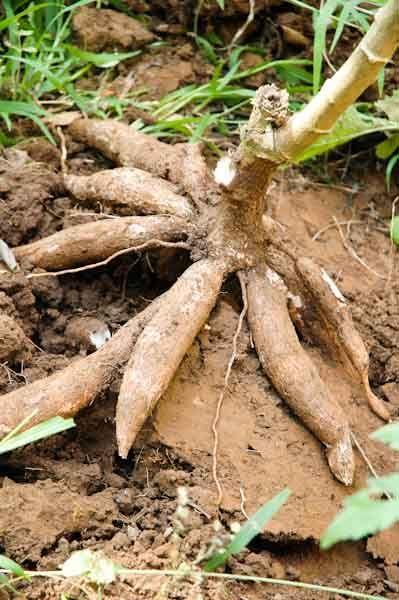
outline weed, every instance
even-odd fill
[[[321,542],[321,548],[326,549],[341,541],[350,540],[357,540],[383,530],[399,521],[399,473],[394,473],[386,476],[370,479],[366,488],[361,490],[344,500],[344,508],[336,517],[322,537]],[[371,438],[385,443],[395,450],[399,450],[399,423],[392,423],[381,428],[372,434]]]
[[[23,421],[13,430],[0,440],[0,454],[3,454],[37,441],[51,436],[64,431],[75,426],[73,419],[65,419],[61,417],[55,417],[43,422],[24,431],[22,431],[28,424],[30,420],[34,417],[34,413]]]
[[[49,140],[54,141],[48,129],[43,122],[46,112],[43,106],[64,104],[65,107],[75,106],[85,113],[102,117],[115,114],[120,116],[129,99],[120,100],[115,96],[109,96],[101,93],[86,91],[78,88],[76,83],[95,69],[111,69],[120,62],[138,55],[139,51],[120,53],[95,53],[86,51],[76,47],[69,42],[71,35],[70,25],[73,11],[82,6],[92,3],[93,0],[81,0],[68,4],[58,0],[34,4],[23,1],[15,10],[12,0],[4,0],[3,4],[5,16],[0,22],[0,32],[3,32],[3,52],[0,58],[0,88],[4,100],[0,102],[0,115],[10,130],[12,119],[17,116],[27,117],[36,123]]]
[[[38,577],[57,579],[77,579],[82,582],[94,585],[101,598],[104,586],[115,581],[120,577],[126,580],[133,577],[146,577],[153,578],[161,576],[179,581],[184,580],[193,586],[197,586],[208,579],[213,579],[232,582],[267,584],[321,592],[366,600],[381,600],[382,597],[310,583],[263,577],[216,572],[215,569],[225,564],[230,557],[246,548],[252,539],[262,530],[269,519],[279,510],[290,494],[289,490],[284,490],[260,508],[233,536],[229,544],[215,553],[206,563],[204,570],[182,561],[178,568],[165,570],[149,569],[127,569],[113,562],[101,553],[87,549],[74,552],[57,571],[26,571],[19,565],[6,557],[0,555],[0,576],[13,576],[12,584],[22,579],[30,579]],[[0,578],[0,587],[13,585],[7,580],[5,584]]]

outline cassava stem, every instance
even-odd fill
[[[278,163],[294,162],[298,156],[322,135],[329,132],[342,114],[376,79],[379,72],[391,58],[399,44],[399,0],[390,0],[377,12],[372,25],[355,50],[335,74],[325,82],[318,94],[300,111],[294,114],[286,123],[279,127],[268,126],[260,136],[255,123],[252,130],[247,130],[245,137],[245,148],[250,147],[251,136],[253,138],[254,154]]]

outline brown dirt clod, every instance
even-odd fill
[[[113,51],[118,49],[131,50],[140,48],[155,39],[155,36],[149,31],[137,20],[112,9],[101,9],[85,6],[74,13],[73,20],[73,28],[79,44],[83,49],[95,52],[100,52],[104,50]]]

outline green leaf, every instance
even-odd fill
[[[368,482],[368,488],[372,494],[377,493],[380,495],[385,494],[389,496],[394,496],[399,498],[399,473],[393,473],[388,475],[376,478],[370,479]]]
[[[233,538],[229,545],[220,552],[211,557],[204,567],[204,571],[211,572],[220,566],[226,563],[231,556],[238,553],[248,546],[251,540],[263,530],[266,524],[281,507],[286,501],[292,492],[286,488],[272,499],[262,506],[244,525]]]
[[[394,154],[390,159],[387,165],[386,170],[386,181],[387,191],[390,192],[390,188],[391,178],[394,168],[399,164],[399,154]],[[392,237],[393,241],[398,245],[399,245],[399,239],[397,234],[397,230],[396,229],[395,238]]]
[[[350,106],[337,122],[331,133],[321,136],[309,147],[301,154],[296,157],[296,161],[300,162],[321,154],[361,136],[373,133],[388,131],[398,131],[399,125],[385,118],[375,117],[369,114],[364,114],[355,106]]]
[[[54,417],[21,433],[16,433],[16,430],[7,435],[6,439],[0,441],[0,454],[16,449],[39,440],[56,434],[62,432],[75,426],[73,419],[65,419],[61,417]]]
[[[224,10],[225,6],[225,0],[216,0],[217,3],[222,10]]]
[[[370,437],[375,440],[377,440],[386,444],[395,450],[399,450],[399,423],[390,423],[380,428],[376,431],[372,433]],[[392,222],[391,231],[391,237],[394,242],[399,245],[399,217],[395,217]]]
[[[14,575],[25,579],[29,579],[29,576],[25,572],[23,568],[17,563],[4,555],[0,555],[0,569],[6,570]]]
[[[88,549],[75,552],[62,564],[62,574],[66,577],[85,577],[98,585],[111,583],[115,580],[120,567],[112,561],[104,556],[101,552],[94,552]]]
[[[213,45],[205,38],[198,35],[195,36],[195,40],[201,51],[201,52],[208,62],[214,65],[218,65],[219,59],[216,53]]]
[[[395,90],[391,96],[387,96],[381,100],[376,102],[376,106],[386,114],[391,121],[396,121],[399,128],[399,90]]]
[[[399,134],[392,135],[382,142],[379,143],[376,147],[376,155],[379,159],[384,160],[390,157],[399,147]]]
[[[350,501],[352,497],[348,499],[347,505],[336,517],[321,538],[320,545],[322,549],[327,549],[339,542],[347,540],[357,540],[369,535],[379,532],[389,527],[399,520],[399,500],[373,500],[368,497],[364,498],[358,497],[351,505]]]
[[[114,67],[122,61],[136,56],[142,53],[138,50],[124,53],[95,53],[83,50],[67,43],[65,46],[73,56],[79,59],[84,63],[90,63],[100,68],[107,68]]]
[[[339,4],[339,0],[327,0],[319,11],[318,13],[313,13],[314,18],[313,20],[314,28],[313,59],[314,72],[313,89],[315,95],[319,90],[321,81],[323,60],[323,56],[326,46],[326,39],[327,29],[334,14]]]

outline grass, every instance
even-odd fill
[[[348,598],[354,598],[360,600],[385,600],[382,596],[358,592],[347,589],[326,586],[297,581],[271,578],[256,576],[214,572],[207,572],[199,570],[192,570],[187,566],[179,570],[133,569],[127,569],[116,566],[114,571],[116,576],[124,577],[125,582],[127,578],[141,577],[156,578],[161,576],[180,580],[192,577],[193,581],[212,579],[228,582],[239,582],[249,584],[256,584],[269,585],[320,592],[329,595],[333,594]],[[63,578],[62,571],[28,571],[22,570],[23,574],[19,574],[21,567],[15,563],[7,568],[1,568],[1,555],[0,558],[0,575],[15,575],[13,582],[39,577],[59,580]],[[104,598],[102,584],[98,583],[98,594],[97,598]],[[86,572],[82,579],[88,583],[93,583]],[[7,588],[14,589],[12,584],[8,581]],[[107,561],[108,565],[108,574],[111,570],[110,565],[111,561]],[[0,590],[2,585],[0,578]],[[99,559],[104,561],[103,556]],[[15,569],[19,567],[18,572]]]
[[[348,27],[364,33],[368,28],[374,13],[384,0],[365,2],[358,0],[326,0],[317,8],[301,0],[288,0],[294,7],[311,13],[314,27],[313,58],[294,58],[270,60],[262,47],[240,45],[228,52],[216,34],[212,33],[205,37],[196,34],[195,39],[204,60],[212,64],[215,73],[207,83],[186,85],[158,100],[142,100],[143,89],[132,90],[122,97],[108,93],[109,84],[114,77],[113,69],[119,62],[136,56],[140,52],[118,53],[96,53],[88,52],[74,46],[71,40],[71,17],[77,8],[90,4],[110,6],[131,14],[122,0],[111,0],[107,3],[90,0],[73,0],[67,3],[62,0],[34,3],[23,1],[3,0],[4,17],[0,21],[4,51],[0,58],[0,114],[6,127],[0,134],[0,143],[8,145],[16,141],[12,126],[14,119],[22,117],[32,119],[52,143],[51,115],[58,111],[76,109],[85,114],[102,118],[110,116],[120,118],[131,105],[149,114],[151,125],[138,118],[133,127],[158,137],[171,138],[175,141],[204,141],[215,154],[222,154],[229,139],[236,140],[240,128],[247,120],[255,90],[246,83],[247,78],[263,71],[271,73],[273,78],[290,92],[291,110],[299,110],[318,90],[323,81],[323,73],[326,60],[332,69],[334,57],[343,35]],[[336,146],[370,133],[379,132],[384,142],[384,131],[389,138],[399,131],[399,123],[378,120],[379,110],[376,103],[362,104],[357,119],[350,118],[339,125],[338,131],[322,140],[302,158],[307,159],[329,151]],[[386,177],[388,187],[399,164],[399,150],[395,148],[387,157],[387,149],[377,152],[378,158],[386,161]],[[262,59],[259,65],[242,70],[242,57],[248,51],[258,54]],[[84,89],[82,82],[93,77],[98,85],[96,90]],[[383,93],[384,76],[379,79],[380,92]],[[150,47],[165,46],[165,42],[157,42]]]
[[[131,95],[122,99],[101,92],[112,75],[112,68],[122,61],[137,56],[141,52],[135,51],[124,53],[94,53],[85,51],[71,44],[71,19],[74,11],[81,6],[92,4],[92,0],[79,0],[67,4],[60,0],[52,0],[48,2],[35,3],[24,1],[17,3],[11,0],[3,0],[3,17],[0,21],[0,33],[3,37],[2,41],[3,51],[0,57],[0,89],[1,93],[0,114],[8,131],[12,131],[12,121],[17,117],[26,117],[35,122],[47,138],[53,141],[52,136],[44,121],[49,115],[48,109],[54,110],[76,108],[86,114],[99,117],[114,116],[122,116],[123,110],[130,103]],[[99,90],[92,91],[79,88],[76,83],[94,75],[99,79]],[[103,77],[99,74],[100,70],[104,71]]]

